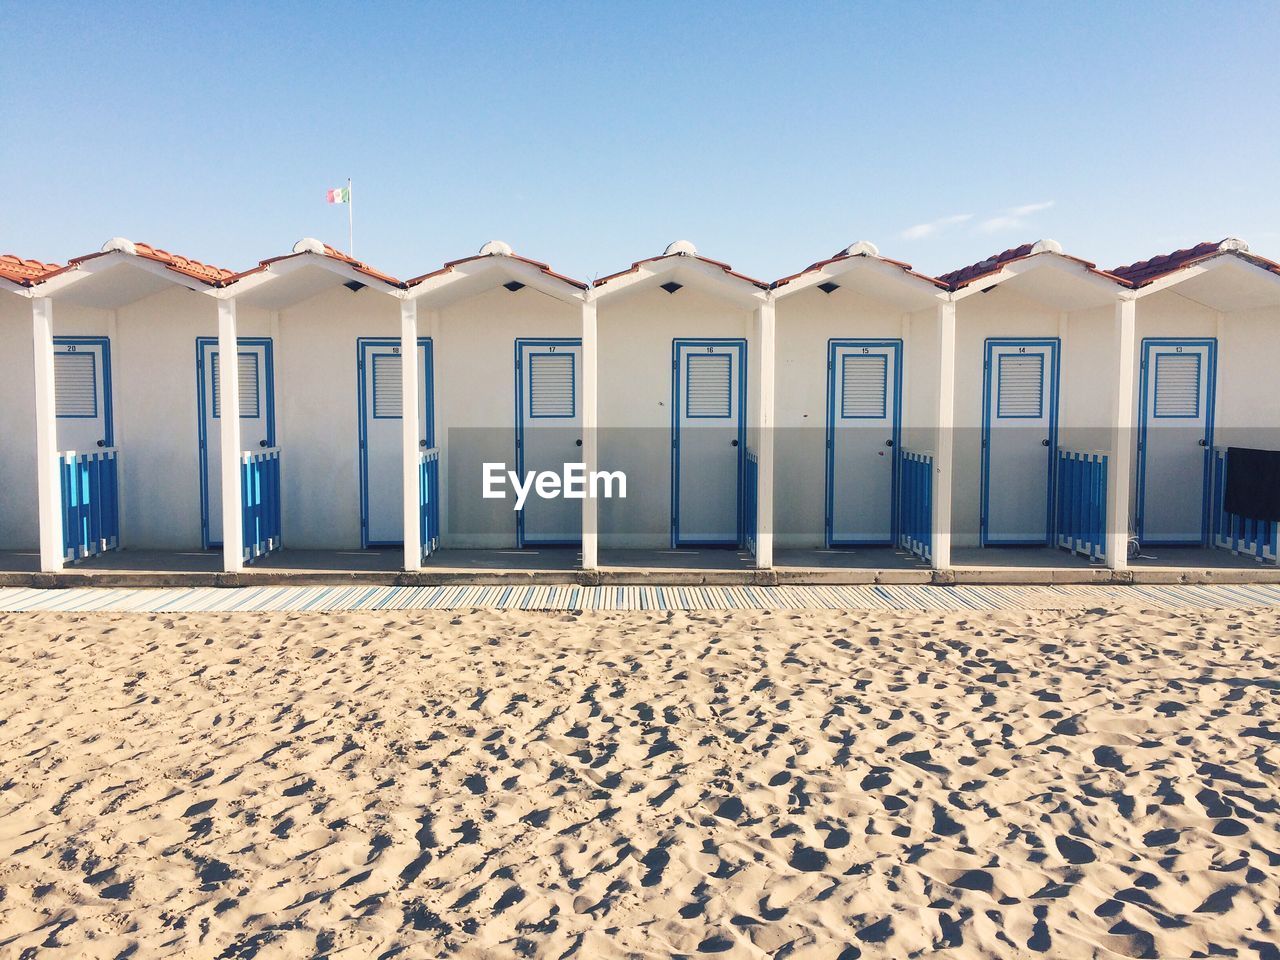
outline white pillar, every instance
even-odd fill
[[[223,568],[225,572],[239,572],[243,567],[241,472],[241,437],[238,364],[239,360],[236,303],[233,299],[218,299],[219,406],[222,412],[220,419]]]
[[[45,572],[59,571],[64,566],[61,480],[57,441],[53,340],[53,303],[49,298],[33,298],[32,303],[32,328],[34,371],[39,534],[40,538],[40,571]]]
[[[401,333],[403,524],[403,566],[406,572],[421,569],[423,547],[420,523],[420,493],[419,456],[422,434],[420,420],[421,405],[418,342],[417,300],[401,300],[400,305]]]
[[[1112,414],[1113,436],[1108,472],[1106,561],[1110,570],[1127,570],[1130,505],[1130,489],[1135,432],[1134,393],[1135,333],[1136,301],[1131,297],[1123,297],[1117,301],[1113,331],[1112,355],[1115,363],[1112,373],[1116,384]]]
[[[581,307],[582,371],[582,422],[583,438],[582,456],[588,479],[598,468],[598,335],[597,306],[590,291],[585,291]],[[598,569],[598,505],[589,484],[588,495],[582,501],[582,567],[585,571]]]
[[[756,568],[770,570],[773,566],[773,503],[775,406],[776,330],[776,304],[771,296],[755,310],[760,359],[759,392],[759,432],[758,443]]]
[[[936,314],[936,336],[939,359],[939,382],[933,499],[932,564],[933,569],[946,569],[951,566],[952,500],[955,418],[954,414],[955,402],[956,306],[954,301],[946,300],[938,303]]]

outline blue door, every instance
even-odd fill
[[[198,429],[202,540],[206,549],[222,546],[221,459],[220,425],[222,413],[219,392],[222,365],[217,338],[201,337],[196,340],[197,355]],[[273,347],[271,338],[238,338],[238,376],[242,451],[254,451],[275,446]]]
[[[982,440],[982,474],[981,539],[983,546],[1048,544],[1050,540],[1054,459],[1057,445],[1057,415],[1059,368],[1059,339],[988,339],[985,344]]]
[[[520,339],[516,341],[516,449],[517,471],[522,478],[529,473],[551,472],[563,477],[566,464],[582,464],[581,339]],[[582,534],[582,501],[562,495],[544,498],[532,489],[517,516],[517,541],[519,546],[580,546]]]
[[[885,545],[894,543],[894,497],[898,446],[900,438],[901,340],[832,340],[828,348],[828,393],[826,538],[828,546]]]
[[[1207,542],[1209,507],[1209,475],[1213,437],[1213,413],[1216,378],[1216,339],[1148,338],[1142,342],[1138,456],[1138,485],[1136,502],[1137,534],[1142,544],[1199,546]]]
[[[401,340],[389,338],[358,338],[358,403],[361,533],[362,547],[403,544],[402,394]],[[432,344],[430,338],[418,338],[419,450],[434,446],[433,407]]]
[[[674,340],[673,342],[673,407],[672,512],[673,546],[738,547],[742,542],[742,497],[746,447],[745,424],[746,388],[746,341],[741,339]]]

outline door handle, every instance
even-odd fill
[[[420,447],[425,448],[427,445],[427,441],[424,439],[420,439],[419,444]]]
[[[96,444],[99,448],[103,448],[107,445],[104,439],[99,439]]]
[[[268,444],[267,440],[264,439],[259,441],[259,446],[262,448],[267,448]]]
[[[1207,440],[1202,438],[1198,442],[1199,446],[1204,447],[1208,446]]]
[[[581,438],[578,438],[576,441],[576,446],[580,447],[584,444]]]
[[[1050,442],[1047,438],[1042,440],[1042,446],[1046,447],[1050,446]]]
[[[739,441],[737,439],[733,439],[732,441],[731,439],[731,446],[736,447],[739,445]]]
[[[894,446],[894,442],[891,438],[885,441],[885,446],[891,448]]]

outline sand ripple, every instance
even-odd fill
[[[1280,613],[1181,614],[1135,610],[1062,614],[743,613],[558,615],[485,612],[316,615],[0,616],[0,957],[672,957],[1205,957],[1280,957]]]

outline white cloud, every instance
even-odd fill
[[[996,216],[991,217],[979,223],[975,228],[977,232],[988,233],[1004,232],[1025,227],[1026,218],[1055,206],[1055,201],[1049,201],[1015,206]]]
[[[901,238],[908,240],[922,239],[931,236],[948,227],[963,223],[972,219],[972,214],[958,214],[944,217],[928,222],[915,225],[908,228],[901,233]]]

